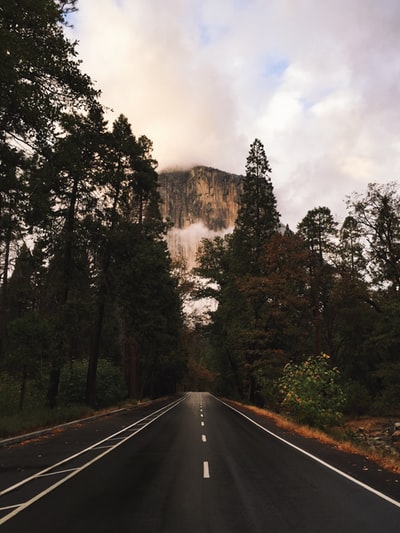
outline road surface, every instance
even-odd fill
[[[354,478],[317,456],[271,433],[208,393],[189,393],[184,396],[154,409],[144,417],[105,433],[108,422],[97,426],[98,438],[89,444],[88,436],[80,448],[74,444],[64,456],[48,453],[40,465],[32,456],[32,464],[19,473],[11,465],[7,469],[7,449],[0,453],[2,472],[0,479],[2,489],[0,523],[1,532],[56,532],[201,533],[291,532],[400,533],[400,505],[395,498]],[[30,447],[28,443],[24,449],[25,456]]]

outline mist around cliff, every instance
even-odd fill
[[[202,222],[196,222],[183,229],[173,227],[169,232],[167,236],[167,241],[169,248],[172,252],[172,257],[178,259],[183,258],[189,271],[196,265],[196,255],[200,244],[203,239],[213,239],[217,237],[223,237],[233,231],[234,226],[229,227],[218,231],[211,230]]]
[[[234,226],[229,227],[219,231],[210,230],[203,222],[196,222],[183,229],[174,227],[168,232],[167,239],[168,246],[173,260],[181,263],[186,276],[190,278],[189,284],[197,285],[202,284],[206,285],[210,282],[201,278],[193,274],[192,270],[196,265],[196,257],[199,246],[203,239],[215,239],[217,236],[222,238],[233,231]],[[210,319],[209,313],[216,310],[217,306],[217,301],[212,298],[193,298],[190,293],[183,295],[183,310],[186,323],[189,328],[194,327],[196,323],[207,323]]]

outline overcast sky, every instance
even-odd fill
[[[79,11],[73,18],[73,37],[79,40],[79,52],[83,69],[102,91],[102,103],[114,110],[108,117],[111,123],[121,112],[127,116],[137,136],[144,134],[152,140],[159,170],[201,164],[240,174],[244,173],[250,144],[256,137],[262,141],[272,168],[271,176],[283,221],[294,229],[310,208],[327,205],[341,222],[345,214],[345,197],[353,191],[364,192],[369,182],[386,183],[400,178],[400,0],[79,0]]]

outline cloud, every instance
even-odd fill
[[[233,226],[219,231],[210,230],[201,222],[191,223],[188,227],[182,229],[173,227],[168,233],[167,240],[170,249],[175,251],[177,255],[176,259],[180,259],[185,258],[187,263],[186,267],[190,270],[196,265],[196,255],[200,244],[203,239],[210,239],[212,240],[217,237],[223,237],[233,231]]]
[[[363,191],[370,181],[390,181],[399,177],[400,100],[400,3],[396,0],[339,0],[323,2],[316,0],[202,0],[134,0],[80,0],[78,13],[74,18],[74,35],[80,42],[79,49],[84,69],[97,83],[103,94],[102,102],[114,110],[110,121],[122,113],[128,116],[135,133],[147,135],[153,142],[160,168],[204,164],[232,172],[243,173],[250,143],[257,137],[263,141],[273,169],[272,177],[283,219],[294,227],[310,208],[325,204],[342,219],[344,215],[344,196],[354,190]]]

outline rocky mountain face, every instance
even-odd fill
[[[196,253],[202,238],[213,238],[218,235],[222,236],[232,231],[237,216],[242,176],[231,174],[208,167],[198,166],[189,170],[164,172],[159,174],[159,191],[163,202],[161,208],[163,218],[169,218],[174,225],[167,235],[167,240],[172,257],[182,257],[190,270],[195,264]]]

